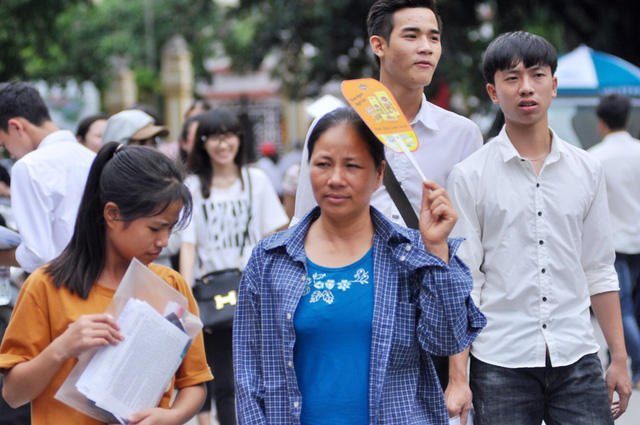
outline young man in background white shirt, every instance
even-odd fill
[[[12,166],[11,202],[14,219],[22,240],[21,244],[15,249],[0,251],[0,265],[17,266],[30,273],[58,256],[67,245],[73,233],[78,209],[84,190],[89,170],[95,157],[94,153],[79,143],[72,132],[59,129],[51,120],[47,107],[36,89],[23,82],[0,83],[0,142],[18,161]]]
[[[628,124],[631,105],[629,98],[618,94],[603,96],[596,110],[599,131],[604,139],[589,150],[601,163],[605,176],[613,236],[613,241],[616,254],[615,266],[618,276],[620,287],[619,294],[627,353],[631,359],[632,384],[635,389],[640,385],[640,331],[634,309],[632,293],[640,274],[640,141],[632,137],[626,130]]]

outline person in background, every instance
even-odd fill
[[[271,184],[280,198],[283,196],[282,183],[283,176],[281,171],[278,166],[278,161],[279,157],[278,153],[278,149],[275,143],[266,141],[268,142],[262,142],[259,146],[259,150],[262,157],[254,165],[259,168],[267,175],[270,180]]]
[[[195,136],[195,127],[198,127],[194,122],[193,117],[203,112],[211,109],[209,103],[204,100],[195,100],[187,110],[185,114],[180,135],[177,141],[166,141],[158,146],[158,150],[173,159],[177,160],[182,163],[186,163],[187,157],[193,145],[193,139]]]
[[[198,115],[204,112],[208,111],[212,109],[211,104],[205,100],[201,99],[196,99],[190,106],[185,114],[185,119],[189,118],[193,116]]]
[[[187,299],[189,311],[197,315],[197,307],[189,288],[180,275],[171,269],[150,264],[167,242],[172,229],[188,222],[191,209],[191,195],[184,185],[182,172],[175,163],[155,150],[139,147],[128,147],[115,143],[107,143],[99,152],[90,172],[78,214],[78,218],[72,240],[61,255],[49,264],[35,271],[24,284],[0,348],[0,370],[4,375],[3,397],[13,407],[32,402],[32,423],[36,425],[67,423],[77,425],[99,423],[92,418],[55,399],[55,395],[75,365],[79,355],[94,348],[118,344],[123,338],[114,319],[104,313],[116,291],[131,261],[136,258]],[[204,382],[213,379],[205,358],[201,334],[194,339],[157,407],[145,409],[126,418],[130,424],[147,423],[182,424],[195,415],[205,398]],[[175,389],[178,393],[171,405]]]
[[[467,348],[484,325],[485,319],[470,299],[472,281],[467,268],[455,255],[461,240],[447,240],[456,219],[456,213],[444,189],[432,181],[424,182],[419,231],[394,224],[369,204],[372,194],[381,184],[385,166],[383,145],[352,108],[339,108],[321,118],[311,132],[308,143],[310,179],[318,205],[296,225],[262,240],[254,250],[241,282],[234,326],[234,368],[237,387],[240,423],[294,424],[446,424],[448,416],[444,397],[432,364],[431,355],[449,355]]]
[[[491,42],[484,55],[483,72],[489,97],[505,114],[505,126],[497,137],[453,168],[448,181],[448,191],[460,217],[452,234],[466,238],[458,254],[470,270],[474,280],[473,298],[487,319],[487,325],[471,346],[470,375],[467,379],[468,349],[450,359],[449,401],[456,400],[463,424],[473,398],[476,425],[551,424],[610,424],[626,410],[631,393],[623,331],[605,182],[602,167],[592,155],[560,139],[548,125],[548,110],[557,92],[557,52],[545,38],[522,31],[503,33]],[[590,315],[591,306],[613,357],[605,380]],[[618,392],[620,402],[613,402],[613,392]]]
[[[603,137],[602,141],[588,150],[601,162],[605,177],[616,259],[614,264],[618,277],[620,288],[619,294],[627,354],[631,357],[632,384],[634,388],[640,388],[640,330],[635,315],[632,295],[640,274],[640,141],[632,137],[626,129],[629,122],[631,103],[628,97],[616,93],[602,97],[596,110],[599,132]]]
[[[179,151],[179,155],[180,161],[184,164],[186,164],[189,155],[193,149],[195,143],[195,139],[198,126],[198,118],[200,114],[196,114],[186,118],[183,124],[181,133],[178,141]]]
[[[0,197],[10,197],[10,192],[11,178],[10,173],[3,163],[0,163]],[[5,150],[3,147],[0,147],[0,158],[4,154]]]
[[[79,205],[90,168],[96,154],[79,143],[71,131],[59,129],[51,120],[48,109],[38,91],[27,83],[14,81],[0,84],[0,142],[18,161],[12,166],[11,201],[14,220],[22,240],[17,248],[0,251],[0,265],[17,266],[30,273],[57,257],[67,245],[72,236]]]
[[[189,284],[211,272],[232,268],[244,269],[252,249],[259,240],[270,233],[287,224],[288,220],[279,200],[266,175],[259,169],[245,166],[245,137],[238,116],[224,109],[218,109],[205,112],[199,115],[194,147],[188,159],[188,169],[194,174],[186,180],[194,201],[193,217],[188,227],[181,233],[180,271]],[[236,423],[232,354],[232,330],[230,322],[228,326],[208,327],[204,328],[205,350],[215,378],[215,402],[220,425],[232,425]],[[210,410],[211,393],[199,417],[202,421],[207,421]]]
[[[148,114],[140,110],[134,109],[128,109],[115,114],[108,119],[107,124],[102,136],[102,143],[115,142],[131,145],[154,147],[158,146],[159,139],[167,136],[169,132],[168,128],[164,126],[155,125],[155,120]]]
[[[102,144],[102,135],[106,126],[108,117],[103,114],[96,114],[85,118],[79,122],[76,133],[76,137],[79,142],[94,152],[98,152]]]

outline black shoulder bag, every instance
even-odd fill
[[[215,271],[205,275],[200,279],[196,279],[193,290],[194,296],[199,305],[200,319],[205,327],[230,327],[232,326],[237,298],[238,289],[242,274],[239,267]],[[239,259],[239,265],[240,267],[242,261],[244,248],[249,235],[249,226],[252,216],[252,188],[250,174],[247,169],[246,176],[249,200],[248,205],[248,217],[243,236]]]

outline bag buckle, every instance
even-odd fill
[[[225,306],[227,304],[231,306],[235,306],[237,302],[237,294],[235,290],[232,290],[228,292],[227,296],[218,295],[214,296],[214,300],[216,305],[216,310],[222,310]]]

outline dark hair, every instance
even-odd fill
[[[369,128],[353,108],[349,107],[341,107],[323,116],[316,124],[312,130],[308,140],[308,156],[307,161],[310,161],[316,144],[321,135],[331,128],[347,123],[350,124],[366,144],[369,152],[374,162],[376,169],[380,169],[383,161],[385,160],[384,147],[382,143],[378,138]]]
[[[183,202],[182,214],[175,228],[182,228],[190,218],[192,204],[190,192],[184,184],[184,174],[177,164],[165,155],[152,148],[122,145],[116,142],[109,142],[100,149],[90,171],[78,213],[73,236],[64,251],[46,267],[46,271],[51,277],[57,288],[64,286],[84,299],[88,297],[91,288],[104,269],[106,252],[106,226],[104,216],[104,206],[111,201],[118,206],[122,221],[129,222],[145,217],[152,217],[162,213],[175,201]]]
[[[8,131],[8,120],[15,117],[21,117],[38,127],[47,121],[52,121],[48,109],[38,91],[32,86],[26,83],[17,81],[8,82],[0,84],[0,129],[6,132]]]
[[[432,10],[437,19],[438,29],[442,32],[442,21],[437,12],[437,5],[436,0],[377,0],[369,10],[367,18],[367,29],[369,38],[375,35],[380,37],[390,43],[390,36],[395,24],[393,20],[395,12],[401,9],[408,8],[426,8]],[[379,67],[380,63],[379,58],[375,56],[376,62]]]
[[[516,31],[501,34],[490,43],[485,52],[483,62],[483,75],[488,84],[495,84],[495,72],[515,68],[521,61],[526,69],[535,66],[550,66],[552,75],[554,75],[557,67],[557,52],[553,45],[548,41],[542,37],[523,31]]]
[[[201,99],[195,99],[185,113],[185,117],[188,118],[194,115],[191,115],[194,110],[200,110],[198,114],[212,109],[211,105],[207,100]]]
[[[238,136],[239,140],[239,146],[238,151],[234,159],[235,164],[241,167],[245,161],[245,153],[246,147],[244,141],[244,135],[240,121],[237,115],[225,109],[216,109],[197,114],[197,120],[199,123],[193,148],[187,159],[187,165],[189,170],[199,177],[202,195],[205,199],[210,196],[211,182],[214,172],[212,162],[205,148],[205,143],[209,137],[232,133]]]
[[[84,142],[87,134],[92,124],[97,121],[102,120],[106,120],[109,118],[104,114],[97,114],[86,117],[80,121],[77,128],[76,135],[79,138]]]
[[[625,129],[628,123],[631,106],[631,102],[629,98],[623,95],[617,94],[610,94],[602,97],[597,107],[596,112],[597,116],[612,130],[618,130]]]

